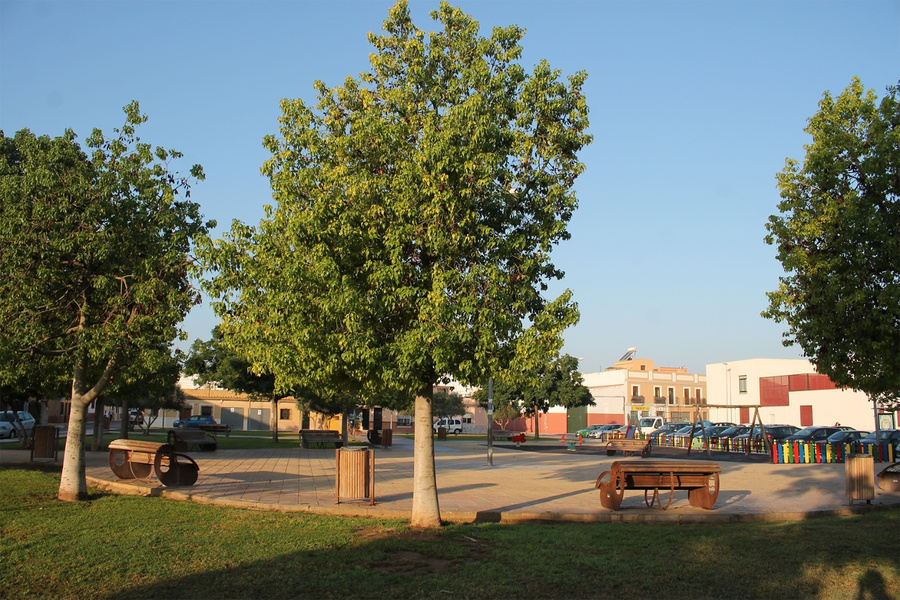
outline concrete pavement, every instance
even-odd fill
[[[508,442],[495,443],[492,466],[488,466],[486,442],[435,441],[435,461],[441,516],[445,521],[464,522],[578,521],[583,522],[626,521],[727,521],[794,520],[820,515],[845,514],[879,508],[894,510],[900,509],[900,494],[881,491],[877,486],[871,505],[856,500],[851,507],[846,492],[845,464],[771,464],[760,458],[713,453],[712,457],[722,468],[718,501],[711,511],[690,507],[685,491],[676,491],[672,505],[665,511],[645,506],[642,491],[626,491],[621,508],[615,512],[602,508],[594,484],[599,474],[623,456],[608,457],[598,443],[586,443],[575,452],[568,452],[557,437],[535,443],[530,440],[518,448]],[[408,519],[412,509],[413,441],[395,436],[392,448],[375,448],[375,506],[370,506],[367,499],[343,499],[335,505],[335,451],[331,449],[301,449],[297,440],[283,436],[282,448],[271,450],[225,450],[187,453],[200,465],[199,479],[194,486],[164,488],[156,479],[123,481],[116,478],[108,466],[108,452],[87,452],[87,473],[89,484],[118,493],[152,495],[199,502],[264,510],[291,511]],[[29,452],[0,446],[0,464],[28,463]],[[684,450],[654,449],[653,459],[686,458]],[[694,459],[709,460],[704,453],[691,452]],[[875,473],[888,465],[876,462]]]

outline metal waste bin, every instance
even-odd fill
[[[59,434],[60,430],[58,427],[50,426],[34,426],[32,433],[32,437],[31,460],[37,459],[53,459],[55,462],[58,458],[58,442],[60,438]]]
[[[335,497],[335,504],[340,503],[341,498],[348,499],[368,498],[371,506],[375,504],[374,497],[374,451],[364,448],[342,448],[336,450]]]
[[[874,457],[870,454],[848,454],[846,458],[846,487],[850,506],[856,500],[864,500],[869,504],[874,497]]]

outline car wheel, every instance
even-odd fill
[[[17,439],[18,435],[18,431],[16,429],[12,429],[11,431],[10,429],[9,439]]]

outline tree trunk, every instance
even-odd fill
[[[85,425],[88,406],[107,387],[115,369],[116,360],[110,360],[100,378],[92,389],[88,390],[86,380],[86,358],[78,358],[74,364],[71,403],[60,483],[57,499],[64,501],[75,501],[84,500],[88,498],[85,464]]]
[[[93,421],[93,431],[91,449],[94,452],[102,450],[103,432],[103,411],[104,407],[102,399],[98,398],[95,402],[94,416]]]
[[[129,435],[130,423],[130,417],[129,408],[127,400],[123,400],[121,407],[122,412],[120,422],[120,437],[123,439],[128,439]]]
[[[349,442],[348,425],[348,421],[349,409],[343,408],[341,414],[341,433],[344,446],[347,446]]]
[[[534,435],[534,439],[539,441],[540,437],[539,428],[539,411],[535,409],[534,418],[535,430]]]
[[[278,398],[273,395],[272,402],[272,419],[273,425],[272,429],[273,433],[273,442],[278,443],[279,439],[279,433],[278,424],[280,415],[278,413]]]
[[[84,444],[86,415],[89,403],[83,401],[81,395],[73,392],[71,403],[60,483],[58,495],[58,500],[69,501],[87,500],[88,495],[86,480]]]
[[[441,527],[441,523],[435,472],[433,428],[432,398],[433,392],[430,386],[416,397],[415,402],[414,441],[414,471],[413,494],[411,521],[412,527],[431,528]]]

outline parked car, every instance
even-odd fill
[[[877,443],[882,444],[886,443],[895,444],[900,443],[900,429],[892,429],[890,430],[881,430],[877,431]],[[876,432],[872,432],[865,437],[859,440],[860,443],[876,443]]]
[[[176,420],[173,424],[173,428],[189,429],[187,428],[199,429],[201,425],[214,425],[217,423],[211,415],[194,415],[185,420]]]
[[[651,432],[661,427],[666,423],[663,417],[641,417],[638,422],[638,429],[642,432]]]
[[[649,438],[651,439],[651,443],[657,444],[667,435],[683,428],[687,424],[683,423],[677,423],[671,422],[663,425],[659,428],[650,433]]]
[[[781,441],[785,438],[792,435],[800,430],[798,427],[790,425],[776,424],[765,426],[766,435],[770,442],[777,441]],[[741,439],[745,439],[762,440],[762,433],[759,426],[754,426],[753,431],[738,435],[732,438],[736,440]]]
[[[853,443],[868,435],[870,432],[866,431],[848,430],[841,430],[828,437],[827,441],[830,443],[839,443],[843,444],[848,443]]]
[[[142,409],[129,409],[129,425],[132,430],[136,426],[142,426],[144,423],[144,417]]]
[[[607,424],[601,426],[590,433],[588,437],[595,438],[601,438],[604,434],[609,433],[618,428],[622,426],[621,424]]]
[[[444,427],[449,433],[458,434],[462,432],[463,426],[462,420],[458,418],[443,418],[433,423],[433,431],[437,434],[439,427]]]
[[[0,438],[9,438],[13,439],[18,437],[20,433],[15,422],[16,412],[23,428],[30,434],[35,425],[35,419],[28,413],[24,411],[0,411]]]
[[[749,426],[741,425],[736,425],[738,426],[729,427],[710,436],[712,439],[729,439],[742,434],[749,432],[750,428]]]
[[[583,438],[585,437],[589,437],[590,433],[595,430],[604,426],[599,424],[595,424],[579,430],[575,432],[575,435]]]
[[[815,426],[809,426],[785,438],[784,441],[822,442],[826,441],[828,437],[840,431],[840,427],[834,426],[829,427]]]

